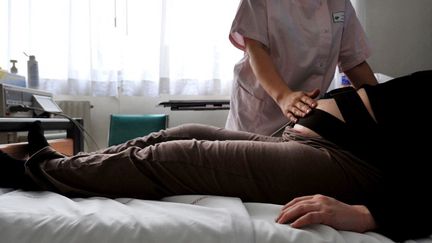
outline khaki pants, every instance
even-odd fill
[[[272,137],[196,124],[188,124],[153,133],[147,136],[134,139],[126,143],[91,153],[81,153],[72,157],[66,157],[47,147],[32,156],[26,163],[26,172],[42,189],[55,191],[70,196],[84,196],[127,197],[146,199],[157,199],[167,196],[183,194],[203,194],[240,197],[244,201],[266,202],[282,204],[298,196],[320,193],[337,198],[346,202],[361,202],[370,189],[379,179],[379,173],[372,167],[347,152],[340,150],[337,146],[322,139],[306,139],[287,128],[282,137]]]

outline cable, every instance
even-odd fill
[[[281,127],[279,128],[270,135],[270,136],[274,137],[275,136],[280,136],[280,133],[284,130],[285,130],[286,127],[289,126],[291,127],[294,126],[294,122],[293,124],[291,121],[285,124]]]
[[[71,117],[61,112],[53,112],[45,111],[44,109],[36,107],[32,107],[20,104],[20,105],[11,106],[7,109],[11,112],[19,112],[36,111],[40,111],[55,115],[61,116],[66,118],[76,126],[84,135],[83,137],[86,142],[90,142],[86,139],[90,138],[92,143],[94,144],[97,150],[99,150],[100,149],[93,137],[89,134],[81,124],[76,121]]]

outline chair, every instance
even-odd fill
[[[167,128],[168,124],[168,115],[164,114],[112,114],[110,117],[110,124],[108,142],[108,146],[116,145],[137,137],[146,135],[152,132]]]

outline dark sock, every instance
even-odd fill
[[[29,155],[31,156],[32,155],[41,149],[49,145],[44,135],[44,132],[40,121],[36,121],[31,124],[31,125],[29,129],[28,136]]]
[[[0,187],[5,187],[20,188],[22,184],[23,179],[25,176],[24,171],[25,173],[25,169],[24,165],[25,161],[23,160],[19,160],[11,157],[7,154],[0,150]]]

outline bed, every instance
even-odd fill
[[[394,243],[389,239],[377,233],[370,232],[363,234],[344,231],[338,231],[324,225],[315,225],[302,229],[294,229],[287,225],[276,224],[274,220],[282,205],[244,202],[238,198],[203,195],[182,195],[164,198],[159,201],[142,200],[127,198],[110,199],[101,197],[83,198],[69,198],[53,192],[43,191],[25,191],[6,188],[0,188],[0,243],[12,243],[30,242],[34,243],[95,242],[117,243],[124,242],[132,243],[137,242],[178,242],[191,243],[195,242],[204,243],[223,242],[244,243],[318,243],[322,242],[337,243],[347,242],[352,243],[369,242],[374,243]],[[59,142],[59,150],[65,149],[63,153],[75,153],[76,143],[68,140]],[[12,145],[3,145],[2,149],[11,152],[22,153],[24,144]],[[432,243],[432,236],[429,238],[406,241],[412,243]],[[49,141],[53,146],[57,146],[55,141]],[[83,140],[79,135],[78,140]]]
[[[302,229],[294,229],[288,226],[274,223],[275,218],[281,206],[272,204],[242,202],[239,198],[202,195],[183,195],[164,198],[160,201],[141,200],[128,198],[109,199],[100,197],[84,198],[68,198],[53,192],[39,192],[15,190],[0,187],[0,242],[30,242],[34,243],[43,242],[111,242],[115,243],[124,242],[132,243],[137,242],[210,242],[260,242],[273,243],[284,242],[289,243],[348,242],[353,243],[362,242],[393,243],[388,238],[373,232],[362,234],[344,231],[337,231],[328,226],[316,225]],[[427,243],[432,242],[431,238],[407,242]]]

